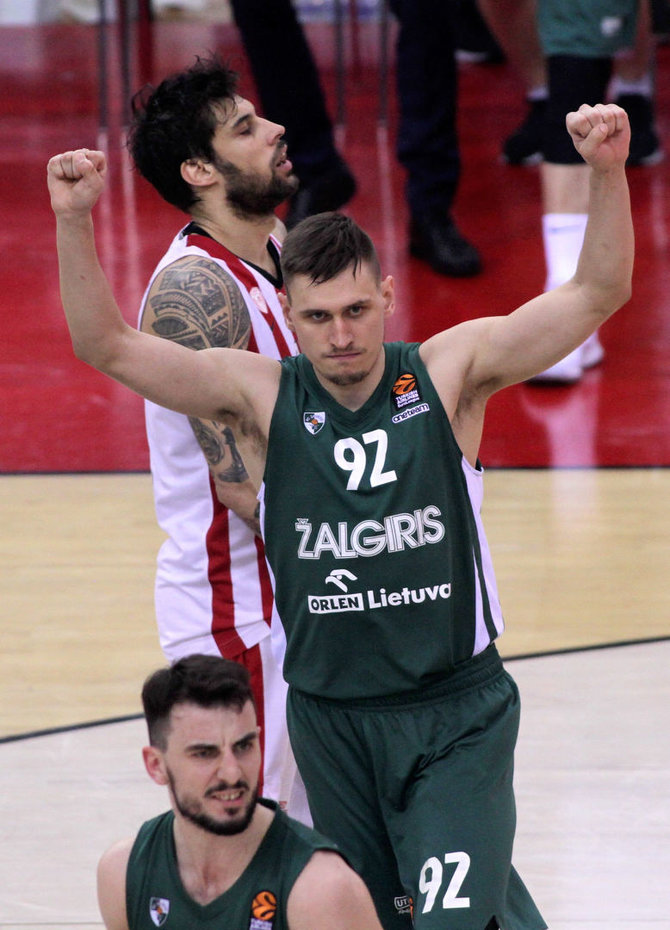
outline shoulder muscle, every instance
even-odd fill
[[[174,341],[193,349],[213,347],[247,348],[249,341],[251,324],[246,304],[235,279],[216,262],[204,256],[187,256],[169,265],[158,274],[150,289],[142,321],[142,330]]]
[[[370,893],[362,880],[344,860],[340,855],[334,852],[322,850],[314,854],[295,883],[288,900],[287,913],[290,930],[382,930]]]
[[[134,842],[134,838],[129,838],[118,842],[108,849],[100,859],[97,871],[97,890],[99,907],[105,926],[109,930],[128,930],[128,925],[126,909],[126,871],[131,850]]]

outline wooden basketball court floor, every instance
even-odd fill
[[[94,867],[101,849],[165,806],[165,796],[144,776],[139,752],[144,740],[138,696],[143,677],[163,662],[153,622],[153,564],[162,537],[154,522],[140,401],[73,359],[58,303],[54,235],[43,176],[47,157],[73,145],[104,145],[111,159],[111,190],[98,209],[99,245],[127,319],[133,320],[145,280],[181,220],[129,172],[121,146],[118,61],[111,56],[111,126],[99,132],[96,36],[92,26],[0,27],[0,180],[3,256],[0,279],[3,332],[0,360],[0,930],[101,926],[95,902]],[[572,389],[518,386],[493,400],[481,455],[488,472],[484,512],[508,626],[499,646],[522,690],[523,710],[516,779],[519,810],[517,863],[553,930],[659,930],[670,927],[670,739],[668,729],[670,638],[669,543],[670,483],[670,318],[668,311],[668,163],[629,172],[638,237],[634,299],[602,332],[607,360]],[[460,226],[482,249],[486,270],[476,279],[460,282],[439,277],[406,255],[402,174],[393,157],[394,114],[378,129],[378,39],[373,23],[347,31],[346,112],[337,138],[360,183],[348,210],[377,240],[384,265],[396,278],[400,306],[388,337],[419,339],[469,316],[507,312],[541,288],[543,273],[536,170],[507,168],[498,162],[499,142],[521,117],[519,85],[507,65],[461,68],[461,132],[464,166],[456,213]],[[212,48],[235,57],[245,80],[250,80],[231,25],[162,22],[132,51],[135,86],[190,62]],[[336,106],[333,28],[325,24],[308,27],[333,112]],[[670,50],[661,45],[658,55],[658,118],[661,135],[670,140]]]

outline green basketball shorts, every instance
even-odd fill
[[[494,645],[484,653],[458,666],[448,678],[419,692],[350,703],[317,698],[290,688],[287,711],[291,743],[306,787],[315,828],[336,841],[370,888],[384,930],[409,930],[413,925],[421,930],[491,930],[499,925],[507,930],[544,930],[546,925],[511,862],[516,820],[513,786],[513,757],[519,722],[519,694],[515,684],[503,667]]]

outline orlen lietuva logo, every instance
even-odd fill
[[[425,413],[430,409],[428,404],[422,402],[415,375],[409,372],[401,375],[396,379],[391,391],[391,397],[396,409],[400,411],[391,418],[393,423],[397,424],[418,414]]]
[[[326,414],[322,411],[314,412],[311,411],[303,413],[303,423],[307,431],[314,435],[316,435],[324,426],[326,419]]]
[[[249,925],[249,930],[272,930],[272,928],[277,909],[277,898],[274,892],[266,890],[257,893],[252,901]]]
[[[368,590],[364,592],[349,592],[350,583],[358,580],[356,575],[345,569],[335,569],[325,579],[325,584],[333,584],[344,593],[332,595],[307,595],[309,612],[313,614],[327,614],[367,610],[416,604],[426,601],[446,600],[451,597],[452,583],[444,583],[412,589],[405,586],[400,590],[390,591],[383,587],[375,590]]]

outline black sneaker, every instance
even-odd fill
[[[528,111],[526,117],[516,130],[503,142],[502,153],[503,160],[509,165],[531,165],[539,163],[542,159],[542,148],[543,126],[547,103],[546,99],[528,101]]]
[[[653,104],[651,99],[641,94],[622,94],[614,101],[627,112],[631,128],[631,138],[629,156],[627,162],[628,166],[647,166],[659,163],[664,157],[660,142],[654,126]]]
[[[410,225],[410,237],[409,250],[411,255],[424,260],[438,273],[455,277],[468,277],[478,274],[481,270],[482,265],[479,253],[475,247],[463,237],[450,216],[440,216],[412,217]]]

